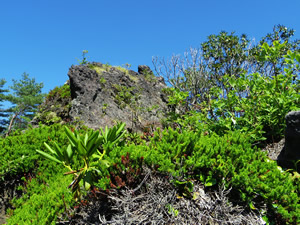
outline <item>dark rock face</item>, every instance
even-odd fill
[[[138,73],[141,74],[153,74],[153,73],[150,68],[149,66],[143,65],[139,65],[138,68]]]
[[[286,120],[285,142],[285,143],[284,147],[281,152],[277,159],[278,164],[283,167],[286,168],[294,168],[297,161],[300,160],[300,111],[292,111],[287,114],[285,118]],[[300,163],[298,163],[297,165],[298,173],[300,170]]]
[[[128,127],[135,131],[142,131],[146,128],[152,126],[156,127],[160,125],[160,120],[168,110],[167,97],[163,94],[162,89],[167,87],[162,78],[158,78],[154,76],[149,77],[149,73],[153,74],[149,67],[145,66],[139,66],[140,74],[120,67],[114,67],[99,63],[91,63],[87,65],[72,66],[68,73],[70,79],[71,99],[71,107],[69,115],[72,120],[82,120],[88,127],[96,129],[100,127],[110,126],[114,125],[118,120],[126,123]],[[147,76],[145,76],[143,71],[147,71]]]

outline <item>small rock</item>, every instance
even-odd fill
[[[145,65],[139,65],[138,68],[138,73],[141,74],[145,74],[143,75],[148,74],[153,74],[153,73],[149,66]]]
[[[286,120],[285,142],[285,143],[284,147],[279,155],[277,159],[278,165],[285,168],[294,168],[295,170],[295,164],[299,159],[300,161],[300,111],[292,111],[287,114],[285,118]],[[298,169],[297,167],[298,173],[300,170],[300,163],[298,163]]]

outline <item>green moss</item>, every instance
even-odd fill
[[[107,111],[108,104],[104,103],[102,107],[102,111],[105,115],[106,113],[106,109]]]
[[[107,82],[105,78],[103,77],[100,78],[100,83],[103,85]]]
[[[108,64],[104,64],[101,66],[90,64],[89,63],[88,67],[93,70],[94,70],[100,75],[104,72],[109,72],[111,68],[114,68],[122,72],[130,78],[133,82],[137,82],[138,80],[139,79],[135,76],[131,75],[127,69],[121,66],[112,66]],[[107,81],[103,78],[100,78],[100,83],[103,84]]]
[[[156,81],[156,78],[154,74],[152,73],[147,72],[147,73],[144,74],[145,80],[151,83]]]
[[[94,70],[100,75],[104,72],[109,72],[109,71],[112,67],[112,66],[108,64],[104,64],[101,66],[90,64],[89,63],[88,67],[93,70]]]
[[[127,69],[120,66],[116,66],[113,68],[115,68],[120,71],[126,74],[127,76],[129,73],[129,71]]]
[[[59,118],[55,112],[49,112],[48,114],[47,112],[46,119],[46,124],[51,124],[60,122],[62,119],[60,117]]]
[[[129,73],[127,74],[132,81],[137,82],[138,81],[138,77],[134,76]]]
[[[138,77],[134,76],[129,73],[129,70],[125,68],[120,66],[115,66],[117,67],[113,67],[124,73],[126,74],[124,75],[127,75],[130,79],[131,80],[134,82],[137,82],[138,81]]]

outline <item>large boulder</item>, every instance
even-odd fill
[[[70,82],[71,98],[71,108],[69,113],[71,120],[82,120],[88,127],[96,129],[100,127],[111,126],[120,121],[125,122],[128,128],[134,131],[144,131],[145,129],[160,126],[160,122],[168,110],[167,97],[161,90],[167,87],[163,78],[155,77],[149,67],[143,66],[139,67],[139,73],[119,67],[113,67],[105,64],[97,63],[89,63],[91,64],[72,66],[68,73]]]
[[[299,173],[300,169],[300,164],[299,162],[297,163],[298,160],[300,160],[300,111],[292,111],[287,114],[285,118],[286,122],[285,140],[285,144],[282,150],[277,159],[278,165],[285,168],[293,168],[297,167]]]

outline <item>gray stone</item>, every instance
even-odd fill
[[[285,168],[295,168],[295,164],[299,159],[300,161],[300,111],[292,111],[287,114],[285,118],[286,122],[285,140],[285,144],[284,147],[279,155],[277,159],[278,165]],[[297,170],[300,171],[300,163],[298,163],[297,166]]]
[[[134,131],[143,131],[147,127],[161,127],[160,121],[168,111],[169,107],[167,103],[167,97],[161,90],[167,87],[163,79],[158,78],[153,75],[154,79],[149,79],[145,76],[139,76],[137,72],[126,70],[121,68],[108,66],[100,63],[92,63],[88,65],[82,65],[72,66],[68,73],[70,81],[71,96],[72,98],[70,116],[72,120],[82,120],[86,126],[95,129],[102,127],[115,125],[118,120],[126,123],[128,128]],[[150,68],[146,66],[139,66],[139,73],[149,72]]]

